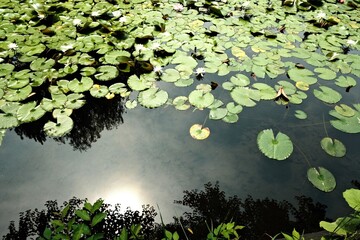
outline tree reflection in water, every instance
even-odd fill
[[[57,141],[63,143],[69,143],[75,150],[84,151],[91,147],[92,143],[97,141],[101,137],[101,133],[104,129],[109,130],[116,128],[119,124],[123,123],[124,104],[123,99],[118,95],[111,99],[101,98],[95,98],[85,93],[86,104],[79,109],[74,110],[71,116],[74,122],[74,127],[71,132],[63,137],[57,138],[53,138]],[[37,121],[30,123],[23,124],[15,128],[15,132],[23,139],[25,137],[36,141],[42,144],[46,141],[47,136],[43,130],[43,126],[47,121],[52,120],[51,113],[46,113],[48,114]]]

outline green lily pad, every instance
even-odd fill
[[[242,74],[236,74],[236,75],[231,77],[230,79],[231,83],[235,84],[233,85],[244,87],[250,84],[250,80],[246,75]]]
[[[0,129],[5,129],[15,127],[19,125],[19,122],[17,118],[14,114],[10,113],[0,113]]]
[[[360,211],[360,190],[358,189],[347,189],[347,190],[343,192],[343,196],[350,207],[354,209],[356,211]]]
[[[332,173],[326,169],[322,167],[318,167],[318,168],[313,167],[309,169],[308,168],[307,174],[308,180],[317,188],[322,191],[326,192],[330,192],[334,190],[336,186],[336,181]]]
[[[15,66],[11,64],[7,63],[2,63],[4,64],[0,64],[0,77],[1,77],[11,74],[15,68]]]
[[[331,125],[337,129],[344,132],[349,133],[360,133],[360,104],[354,104],[354,111],[355,111],[354,115],[350,117],[344,116],[336,111],[337,110],[330,110],[329,114],[334,117],[338,119],[334,120],[330,120]]]
[[[19,89],[24,87],[29,84],[30,80],[28,79],[17,79],[13,80],[9,80],[7,84],[8,88],[15,89]]]
[[[327,103],[332,104],[336,103],[340,101],[342,97],[341,94],[334,90],[326,86],[322,86],[318,87],[322,90],[313,89],[315,90],[313,92],[315,97],[322,101]]]
[[[309,84],[301,81],[297,81],[299,82],[296,82],[295,86],[299,89],[303,91],[305,91],[309,90]]]
[[[143,106],[149,108],[154,108],[159,107],[165,104],[168,98],[168,93],[165,91],[158,88],[150,88],[146,90],[140,92],[138,96],[138,102]]]
[[[57,119],[57,122],[48,121],[44,126],[44,130],[47,135],[51,137],[61,137],[65,135],[71,131],[73,127],[73,121],[70,117],[63,115],[59,115]]]
[[[65,103],[67,100],[67,96],[64,94],[52,94],[52,99],[43,98],[40,104],[40,105],[44,110],[49,112],[53,110],[55,108],[63,108]]]
[[[303,119],[302,120],[307,118],[307,114],[303,111],[301,110],[296,110],[295,113],[295,117],[299,119]]]
[[[213,95],[209,92],[204,93],[202,90],[193,90],[189,95],[189,102],[194,106],[200,109],[201,109],[205,108],[209,106],[213,103],[215,99]]]
[[[80,70],[81,72],[80,74],[83,76],[91,76],[95,74],[96,73],[96,69],[93,67],[84,67]]]
[[[214,108],[216,109],[211,109],[209,113],[209,119],[218,120],[222,119],[223,118],[227,115],[228,111],[226,108]]]
[[[145,78],[144,78],[142,74],[139,79],[136,75],[132,75],[128,78],[127,83],[128,85],[132,90],[137,91],[141,91],[150,87],[151,85],[151,83]]]
[[[109,92],[109,90],[107,86],[102,85],[94,84],[90,90],[90,94],[94,97],[97,98],[105,97]]]
[[[260,150],[263,154],[269,158],[277,160],[284,160],[288,158],[291,154],[293,151],[293,145],[289,137],[283,133],[279,132],[275,138],[274,134],[272,129],[267,129],[260,132],[257,137],[257,143]]]
[[[134,109],[137,105],[138,102],[135,100],[127,100],[125,104],[125,107],[128,109]]]
[[[73,110],[73,109],[64,108],[62,109],[54,109],[53,113],[52,111],[52,115],[54,118],[58,118],[61,115],[70,116],[72,114]]]
[[[175,98],[172,103],[173,103],[174,107],[178,110],[186,110],[190,108],[190,104],[188,104],[188,98],[185,96],[179,96]]]
[[[34,101],[22,105],[18,110],[17,113],[17,117],[19,121],[24,122],[32,122],[37,120],[41,118],[46,112],[39,104],[38,107],[35,101]]]
[[[347,88],[348,87],[352,87],[356,86],[357,83],[355,79],[349,76],[339,76],[341,77],[337,78],[335,84],[341,87],[343,87]]]
[[[210,129],[207,127],[204,128],[201,124],[195,124],[193,125],[192,125],[189,131],[192,138],[196,139],[197,140],[203,140],[209,137],[210,133]]]
[[[277,94],[274,88],[266,84],[262,83],[256,83],[252,85],[254,88],[259,90],[260,95],[260,99],[267,100],[273,100],[276,95]]]
[[[314,76],[314,73],[311,71],[307,69],[303,69],[293,68],[288,71],[288,76],[289,74],[290,79],[296,82],[301,81],[306,83],[310,85],[314,84],[318,81],[317,80]]]
[[[33,60],[30,65],[30,69],[34,71],[41,71],[46,70],[52,68],[55,64],[55,60],[53,59],[42,58],[38,58],[34,60]]]
[[[112,84],[109,88],[109,91],[112,93],[117,94],[121,94],[126,92],[127,90],[126,85],[123,83],[114,83],[116,84]]]
[[[345,117],[351,117],[355,115],[355,110],[347,105],[345,104],[341,104],[336,106],[335,107],[335,111]]]
[[[117,65],[121,63],[128,63],[131,59],[131,55],[129,52],[125,51],[124,51],[114,50],[116,51],[111,51],[106,53],[104,57],[107,64],[110,64]]]
[[[84,95],[82,94],[74,93],[67,95],[67,100],[65,104],[65,108],[72,109],[78,109],[82,107],[85,103],[86,101],[84,99],[80,99],[84,97]]]
[[[222,119],[224,122],[229,123],[235,123],[239,120],[239,116],[236,114],[228,112],[226,116],[223,118]]]
[[[315,68],[314,71],[319,74],[318,76],[323,79],[326,80],[331,80],[336,78],[336,72],[333,71],[329,69],[325,68]]]
[[[30,94],[32,90],[32,87],[29,85],[26,86],[20,89],[8,89],[6,90],[4,96],[2,97],[8,101],[13,101],[15,102],[25,100]]]
[[[187,87],[193,84],[194,80],[195,79],[189,78],[182,78],[180,79],[173,84],[177,87]]]
[[[237,104],[248,107],[252,107],[256,105],[256,102],[254,101],[258,101],[261,99],[261,95],[259,90],[251,89],[247,87],[235,87],[230,93],[230,94],[232,98]]]
[[[330,155],[336,157],[341,157],[345,156],[346,152],[346,148],[344,144],[338,140],[327,137],[326,137],[321,140],[321,146],[324,151]]]
[[[173,69],[169,68],[171,69],[166,69],[164,72],[161,76],[162,81],[167,82],[175,82],[179,80],[181,76],[180,75],[179,71],[175,69]]]
[[[93,84],[93,80],[89,77],[82,77],[80,81],[76,79],[73,80],[68,83],[68,86],[69,90],[74,91],[72,92],[78,93],[87,91],[91,88]]]
[[[99,67],[98,67],[97,71],[98,73],[93,76],[98,80],[103,81],[108,81],[116,78],[119,74],[119,73],[118,69],[114,66],[107,65],[103,65]]]
[[[227,109],[229,113],[236,114],[240,114],[238,113],[242,112],[243,108],[241,105],[237,105],[233,102],[229,102],[226,106]]]

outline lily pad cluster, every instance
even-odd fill
[[[150,0],[122,1],[90,0],[60,1],[56,0],[30,1],[1,1],[0,9],[0,143],[7,129],[37,120],[45,116],[50,119],[44,126],[44,130],[49,136],[58,137],[65,135],[73,128],[72,113],[83,106],[89,98],[105,98],[110,101],[117,95],[124,99],[125,106],[129,109],[139,107],[154,108],[169,105],[183,111],[194,109],[206,110],[210,119],[236,123],[244,108],[254,107],[261,101],[274,101],[280,105],[301,105],[311,94],[325,104],[339,104],[329,113],[334,118],[331,123],[335,128],[348,133],[360,133],[359,104],[354,102],[353,107],[343,104],[343,95],[357,90],[357,80],[360,76],[360,20],[358,16],[360,3],[356,0],[346,4],[341,4],[326,0],[244,1],[230,0],[209,2],[205,0],[179,2],[175,0],[156,1]],[[273,136],[270,131],[265,131],[258,138],[260,150],[268,157],[283,160],[291,154],[289,141],[283,146],[283,134]],[[338,156],[338,144],[330,145],[327,139],[322,145],[325,151]],[[170,87],[185,89],[181,96],[171,95]],[[298,119],[307,119],[307,113],[298,109],[294,114]],[[263,144],[270,141],[269,147]]]

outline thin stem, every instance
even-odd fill
[[[304,157],[306,161],[310,168],[311,167],[312,167],[309,160],[308,159],[305,154],[300,148],[301,147],[298,147],[294,142],[293,144],[300,152]]]
[[[323,124],[325,132],[327,137],[329,137],[326,127],[325,123],[324,114],[322,116],[323,120]]]

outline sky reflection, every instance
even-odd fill
[[[235,194],[243,198],[250,194],[255,198],[268,197],[293,202],[294,196],[303,194],[328,205],[328,214],[335,216],[346,214],[350,210],[342,200],[342,192],[351,186],[350,181],[358,177],[359,162],[355,159],[357,149],[354,142],[358,136],[342,134],[332,128],[327,129],[332,137],[339,137],[348,148],[348,159],[330,159],[318,146],[314,146],[314,141],[320,142],[323,135],[323,126],[309,126],[308,135],[304,136],[304,127],[291,127],[299,120],[293,119],[293,109],[288,110],[271,102],[265,102],[247,112],[240,115],[240,121],[234,125],[207,119],[206,124],[211,130],[211,136],[202,142],[191,139],[188,130],[193,123],[204,123],[206,111],[180,112],[172,108],[148,109],[137,108],[123,115],[125,121],[116,129],[102,132],[101,137],[86,152],[74,151],[72,147],[49,139],[42,145],[32,140],[22,140],[13,132],[8,132],[0,149],[0,186],[2,190],[0,197],[0,233],[5,234],[9,221],[18,219],[18,213],[27,209],[42,208],[46,201],[57,199],[60,203],[74,196],[94,201],[99,198],[108,198],[111,204],[126,191],[134,193],[135,199],[119,200],[125,211],[126,201],[137,206],[143,204],[158,205],[165,222],[171,221],[173,216],[180,216],[186,208],[173,204],[173,200],[182,200],[183,190],[202,189],[204,184],[210,181],[220,181],[220,187],[229,196]],[[291,157],[284,161],[276,161],[268,159],[259,152],[256,143],[257,132],[270,127],[287,133],[306,155],[313,166],[324,166],[335,174],[338,185],[333,193],[323,193],[314,188],[306,179],[306,172],[309,167],[303,155],[296,149]],[[320,117],[311,122],[322,122]]]

